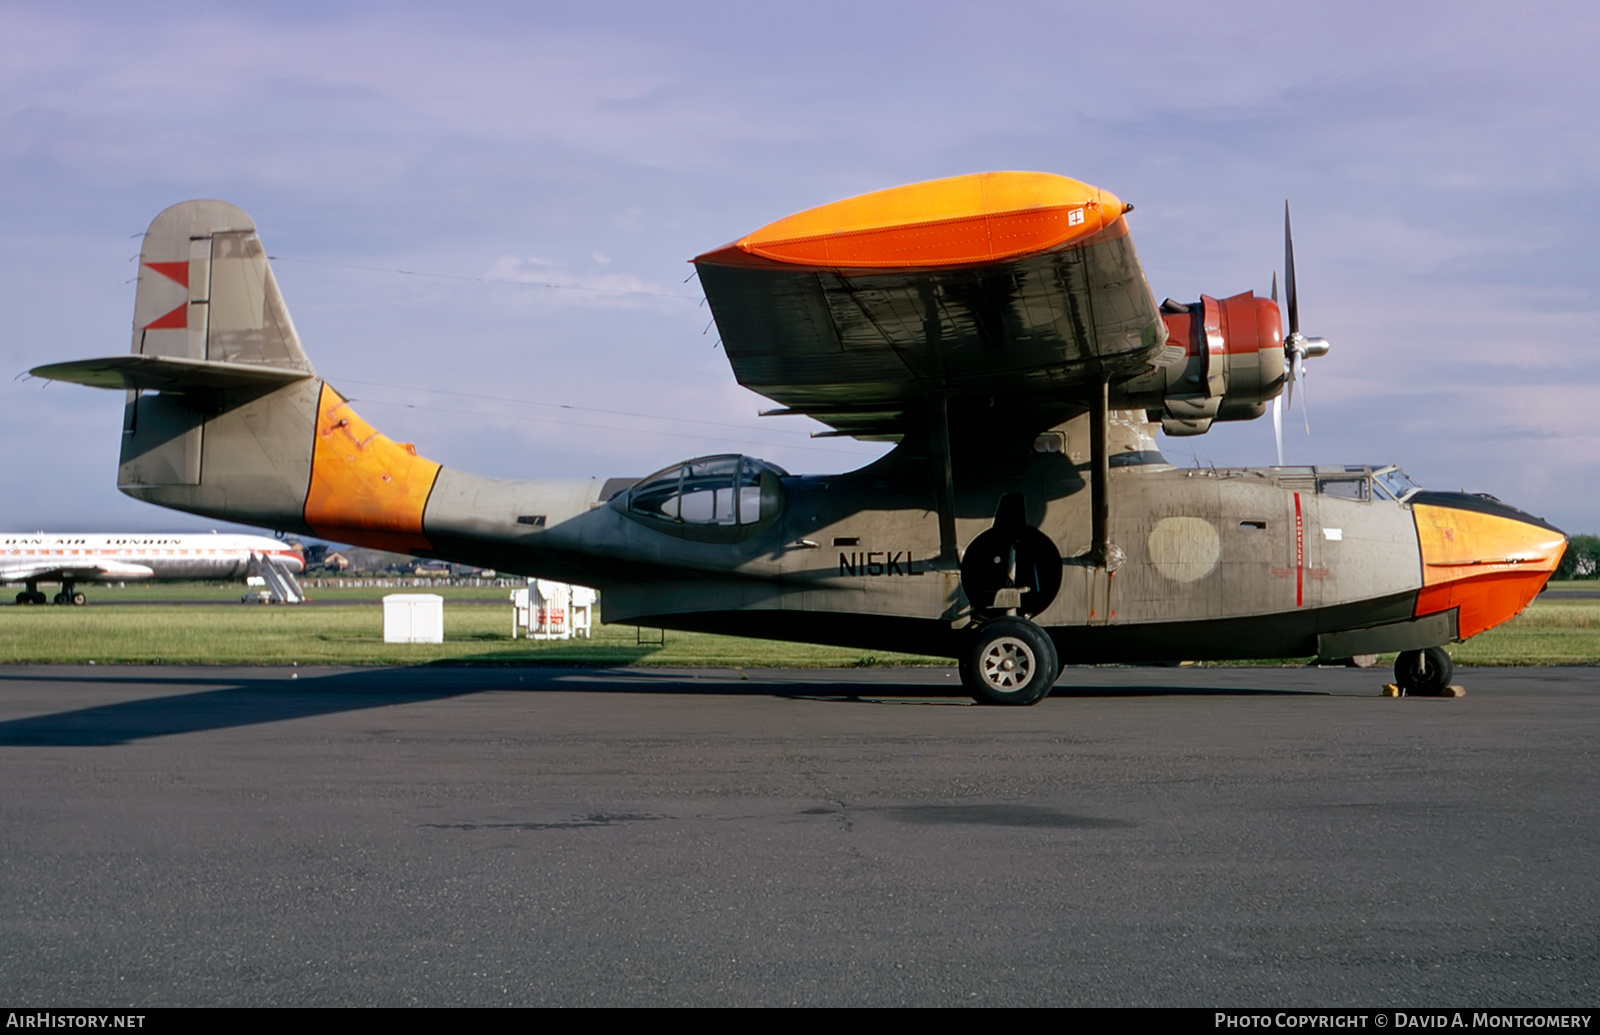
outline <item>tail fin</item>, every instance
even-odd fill
[[[303,530],[299,514],[284,513],[286,501],[303,500],[308,486],[312,435],[320,386],[295,330],[251,219],[237,207],[218,201],[191,201],[171,207],[152,220],[141,251],[131,356],[142,358],[133,368],[173,380],[157,395],[144,394],[150,383],[132,385],[126,408],[118,486],[130,496],[185,510],[227,510],[229,517],[248,523]],[[276,384],[240,384],[251,372],[281,378]]]
[[[219,201],[189,201],[165,210],[150,224],[141,252],[131,352],[127,355],[44,366],[32,371],[36,376],[128,391],[117,485],[128,495],[167,507],[256,525],[401,550],[426,549],[421,512],[440,467],[381,435],[350,411],[344,399],[318,378],[303,349],[251,219],[239,208]]]
[[[157,216],[146,233],[142,249],[135,307],[132,353],[136,355],[264,366],[312,377],[315,373],[299,341],[252,220],[239,208],[220,201],[192,201],[173,206]]]

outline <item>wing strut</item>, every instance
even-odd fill
[[[960,564],[956,536],[954,488],[948,417],[948,397],[942,394],[930,399],[931,444],[939,468],[936,492],[940,542],[940,551],[935,566],[942,569],[958,568]]]
[[[935,566],[940,569],[960,568],[960,558],[956,537],[955,504],[949,423],[949,397],[947,393],[930,391],[928,395],[931,445],[940,470],[936,489],[940,542],[940,551]],[[918,288],[923,307],[923,334],[939,381],[943,381],[942,350],[943,325],[936,293],[929,283]]]
[[[1109,417],[1108,380],[1102,374],[1098,387],[1090,396],[1091,491],[1092,513],[1092,542],[1088,559],[1097,567],[1106,568],[1109,556],[1109,498],[1108,491],[1109,473],[1108,430]]]

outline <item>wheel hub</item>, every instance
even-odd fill
[[[1033,668],[1034,660],[1028,646],[1019,639],[1007,637],[995,642],[985,651],[982,660],[982,676],[989,685],[1000,690],[1013,690],[1027,682]]]

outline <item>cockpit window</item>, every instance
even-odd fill
[[[1373,478],[1374,487],[1382,497],[1402,501],[1421,488],[1405,474],[1405,472],[1396,466],[1391,465],[1374,471]]]
[[[787,474],[775,465],[740,455],[721,455],[696,459],[668,468],[636,484],[627,494],[627,511],[631,514],[676,526],[737,529],[760,524],[777,515],[781,499],[779,479]]]
[[[1364,473],[1360,475],[1331,478],[1319,478],[1317,488],[1318,494],[1353,500],[1364,501],[1369,499],[1369,482]]]

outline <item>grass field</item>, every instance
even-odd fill
[[[663,643],[639,643],[642,634],[632,626],[596,626],[593,639],[550,642],[511,638],[510,588],[381,586],[307,589],[312,606],[241,605],[243,585],[172,584],[129,587],[86,586],[93,602],[86,608],[0,606],[0,663],[30,662],[220,664],[416,664],[431,662],[831,667],[944,663],[942,659],[691,633],[666,632]],[[445,642],[441,644],[384,644],[380,598],[396,592],[433,592],[445,597]],[[646,629],[641,638],[662,641],[661,632]]]
[[[1524,613],[1514,620],[1450,648],[1454,662],[1465,665],[1539,665],[1600,664],[1600,598],[1571,600],[1536,600]],[[1599,588],[1594,581],[1574,585],[1592,590]]]
[[[239,604],[240,585],[177,584],[131,587],[86,586],[93,602],[87,608],[0,606],[0,663],[353,664],[487,663],[612,664],[815,667],[949,663],[944,659],[667,631],[664,644],[641,644],[634,626],[597,626],[593,640],[546,642],[510,639],[509,589],[498,587],[411,587],[315,588],[308,591],[315,604],[301,607]],[[1586,599],[1537,601],[1519,619],[1450,649],[1458,665],[1600,664],[1600,597]],[[445,597],[445,643],[433,645],[383,644],[380,597],[393,592],[436,592]],[[1551,585],[1553,589],[1600,591],[1600,584],[1592,581]],[[645,629],[644,639],[658,639],[661,634]]]

